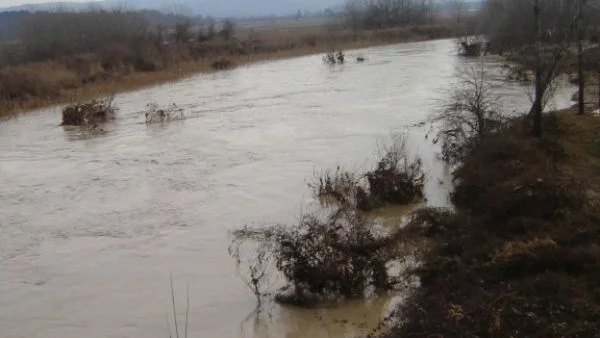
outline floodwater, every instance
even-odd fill
[[[353,337],[369,331],[387,313],[397,296],[344,303],[332,308],[309,310],[280,306],[266,300],[261,312],[253,312],[257,301],[237,276],[234,262],[228,255],[229,231],[245,224],[293,223],[312,199],[305,182],[316,170],[340,165],[361,171],[373,164],[377,141],[394,131],[408,131],[411,151],[421,156],[427,168],[427,203],[436,206],[448,206],[449,171],[435,159],[436,147],[426,140],[427,128],[412,127],[434,112],[455,82],[456,68],[469,62],[456,56],[454,42],[445,40],[394,45],[349,52],[350,58],[362,53],[368,61],[332,67],[323,64],[320,56],[310,56],[253,65],[226,72],[194,76],[180,81],[116,96],[116,102],[120,108],[116,121],[105,126],[106,132],[93,134],[60,127],[60,107],[28,113],[0,123],[0,336],[36,338],[125,337],[169,337],[168,325],[173,326],[170,279],[172,274],[180,332],[183,337],[187,286],[189,290],[189,337]],[[185,109],[186,120],[162,125],[144,125],[144,106],[152,101],[160,105],[176,104]],[[530,102],[524,86],[506,82],[499,89],[508,111],[525,111]],[[571,91],[559,89],[558,106],[567,106]],[[499,63],[493,62],[485,66],[498,70]],[[399,217],[388,210],[382,217]]]

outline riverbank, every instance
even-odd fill
[[[485,139],[455,172],[456,186],[451,198],[457,208],[453,211],[421,210],[406,230],[408,236],[425,242],[427,249],[417,252],[423,263],[415,272],[420,278],[422,284],[399,311],[401,324],[386,337],[480,336],[497,337],[521,336],[568,337],[591,337],[600,332],[600,298],[598,293],[600,276],[600,176],[600,117],[591,115],[578,116],[573,108],[544,115],[544,135],[540,140],[529,136],[529,120],[514,119],[505,129]]]
[[[345,50],[389,44],[447,38],[453,36],[453,29],[446,25],[431,25],[356,32],[344,30],[331,31],[307,35],[287,35],[271,36],[267,39],[254,42],[249,52],[247,41],[237,41],[204,46],[203,57],[197,57],[174,50],[167,67],[150,71],[134,71],[130,68],[110,69],[101,64],[95,54],[0,69],[0,95],[0,117],[48,106],[90,99],[132,90],[176,80],[193,74],[214,72],[213,62],[225,58],[240,66],[256,62],[321,53],[331,50]]]

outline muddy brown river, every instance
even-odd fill
[[[377,140],[394,131],[408,131],[411,151],[421,156],[426,166],[428,204],[446,207],[451,183],[448,170],[435,159],[437,148],[424,138],[428,128],[411,127],[433,113],[454,83],[456,68],[471,61],[457,57],[451,39],[388,46],[349,52],[350,57],[363,54],[367,62],[334,67],[324,65],[319,55],[256,64],[230,71],[196,76],[115,97],[120,110],[115,121],[105,126],[106,132],[93,134],[60,126],[60,107],[27,113],[0,123],[0,336],[5,338],[168,337],[168,324],[173,325],[170,295],[170,274],[173,278],[180,326],[185,312],[186,288],[189,284],[189,337],[355,337],[370,331],[402,295],[343,303],[331,308],[307,310],[277,305],[267,299],[260,313],[253,313],[257,301],[237,276],[234,263],[227,253],[230,230],[248,224],[295,222],[312,197],[305,181],[318,169],[342,165],[359,171],[373,164]],[[144,107],[152,102],[162,105],[176,104],[185,109],[186,120],[147,126],[144,122]],[[523,111],[530,105],[526,86],[505,82],[498,88],[507,111]],[[559,90],[553,104],[558,107],[569,105],[570,89]],[[384,212],[383,218],[399,219],[404,209]],[[485,66],[497,72],[501,63],[491,62]]]

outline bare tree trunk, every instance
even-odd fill
[[[577,27],[577,36],[578,58],[578,83],[579,87],[578,108],[578,114],[583,115],[585,110],[584,92],[585,86],[583,67],[583,12],[584,0],[578,0]]]
[[[542,134],[542,105],[544,92],[543,83],[543,70],[541,50],[542,49],[541,32],[541,11],[539,1],[541,0],[534,0],[534,12],[535,34],[535,60],[536,64],[535,68],[535,97],[532,109],[533,111],[533,135],[540,138]]]

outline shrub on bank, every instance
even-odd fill
[[[414,272],[422,284],[399,310],[402,314],[397,327],[385,337],[406,337],[493,336],[498,337],[521,336],[592,337],[600,331],[600,304],[597,293],[600,264],[600,252],[597,241],[600,231],[600,203],[589,197],[581,179],[597,179],[593,176],[574,175],[573,170],[583,174],[581,167],[599,161],[598,154],[588,151],[586,140],[597,138],[599,122],[590,116],[576,127],[578,135],[570,139],[568,145],[572,151],[577,149],[577,158],[565,156],[564,131],[570,126],[550,115],[545,117],[546,138],[541,140],[527,136],[524,131],[529,129],[524,119],[515,120],[482,140],[455,173],[457,184],[452,198],[456,206],[455,211],[426,209],[416,213],[399,238],[425,240],[428,244],[419,253],[418,258],[422,263]],[[593,124],[594,128],[584,129],[581,124]],[[572,161],[579,161],[574,168]]]

